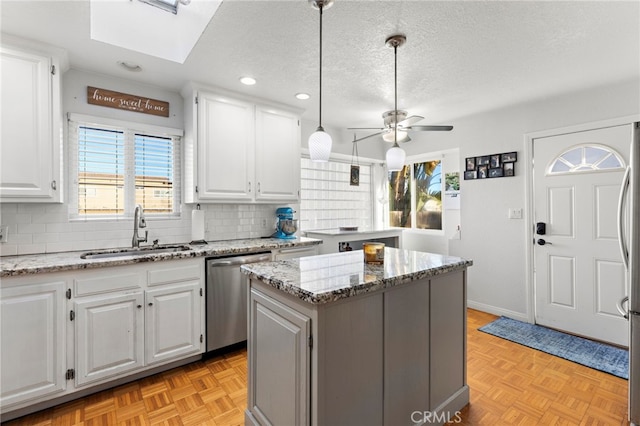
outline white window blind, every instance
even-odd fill
[[[111,219],[132,216],[136,204],[140,204],[148,216],[177,216],[180,212],[180,130],[104,120],[101,124],[100,119],[70,114],[68,127],[70,178],[70,218],[104,218]]]
[[[78,171],[77,175],[78,207],[78,215],[110,214],[124,214],[125,208],[125,196],[124,192],[125,176],[125,151],[124,131],[110,130],[78,125],[77,130],[77,139]]]
[[[300,230],[325,229],[336,229],[342,226],[357,226],[361,229],[371,228],[373,222],[372,199],[372,185],[371,164],[360,164],[359,185],[355,186],[350,185],[350,163],[334,161],[319,163],[313,162],[307,158],[301,158],[301,165]]]

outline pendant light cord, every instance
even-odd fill
[[[394,147],[397,146],[397,128],[398,124],[397,119],[397,111],[398,113],[397,106],[397,44],[398,43],[394,42],[394,115],[395,119],[394,138]]]
[[[319,123],[318,130],[323,130],[321,123],[322,121],[322,30],[323,24],[322,26],[323,12],[323,5],[320,1],[318,5],[319,7],[320,17],[319,21],[320,25],[319,32],[320,37],[319,44]]]

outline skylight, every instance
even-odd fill
[[[221,0],[200,1],[180,0],[142,0],[138,1],[122,0],[90,0],[91,39],[183,64],[221,3]],[[171,11],[180,9],[179,14]],[[158,7],[149,7],[150,4]],[[188,7],[180,7],[188,4]]]

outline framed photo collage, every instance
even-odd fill
[[[465,158],[465,164],[464,179],[467,180],[504,177],[510,177],[515,175],[515,162],[517,162],[517,152],[502,153],[473,157]]]

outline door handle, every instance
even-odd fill
[[[629,254],[628,247],[625,235],[624,224],[624,207],[630,183],[630,167],[627,167],[623,179],[619,196],[618,205],[618,219],[617,224],[620,250],[625,269],[628,269]]]
[[[545,241],[547,240],[542,239],[538,239],[537,242],[537,244],[542,246],[547,245],[552,245],[552,243]]]
[[[624,318],[628,320],[629,318],[629,313],[628,311],[624,309],[623,305],[627,302],[628,302],[629,298],[630,297],[626,296],[618,302],[616,306],[618,310]]]

